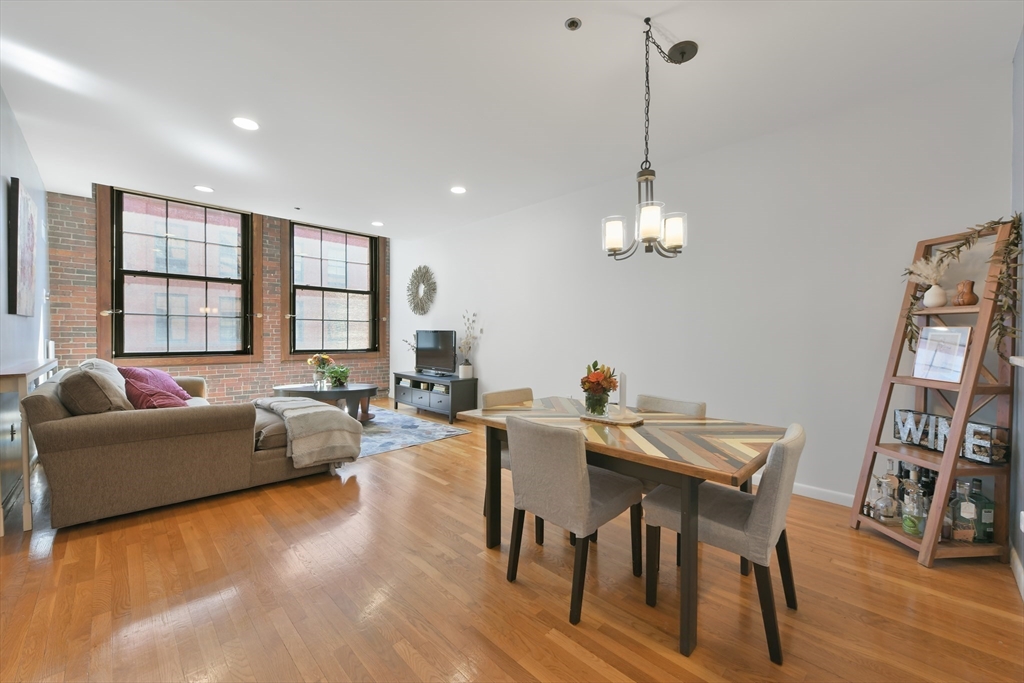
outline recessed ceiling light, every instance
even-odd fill
[[[383,227],[384,223],[380,221],[373,221],[372,223],[371,221],[371,226],[376,227]]]
[[[455,186],[451,188],[451,192],[455,194],[462,194],[466,193],[466,188],[464,187],[459,186]]]
[[[195,185],[194,188],[196,190],[202,192],[210,193],[214,191],[213,188],[207,186],[201,185]]]
[[[298,211],[302,208],[297,206],[292,208],[294,208],[294,210]]]
[[[251,131],[259,130],[259,124],[256,122],[250,119],[242,117],[235,117],[232,121],[237,127]]]

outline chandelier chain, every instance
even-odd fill
[[[649,159],[649,127],[650,119],[649,115],[650,107],[650,46],[652,42],[665,62],[672,63],[669,57],[652,35],[652,30],[649,18],[644,20],[648,27],[645,33],[645,109],[644,113],[645,121],[644,150],[644,160],[640,166],[641,170],[645,170],[650,169],[651,165]]]

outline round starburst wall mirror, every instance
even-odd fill
[[[432,271],[426,265],[421,265],[412,272],[407,289],[407,298],[411,311],[417,315],[425,315],[430,309],[437,291],[437,286]]]

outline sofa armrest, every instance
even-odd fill
[[[191,396],[205,398],[207,397],[207,384],[205,378],[201,377],[187,376],[173,378],[178,385]]]
[[[49,421],[32,427],[33,438],[40,453],[69,451],[85,447],[92,448],[150,442],[166,439],[239,431],[253,432],[255,421],[255,408],[252,403],[241,404],[108,412]]]

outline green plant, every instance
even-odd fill
[[[325,373],[326,377],[331,381],[333,387],[338,387],[343,385],[346,383],[350,373],[350,368],[343,365],[331,365],[326,368]]]
[[[1006,360],[1008,356],[1004,348],[1004,341],[1019,336],[1019,329],[1005,321],[1015,315],[1019,305],[1019,281],[1021,276],[1018,270],[1018,264],[1022,251],[1022,232],[1021,213],[1011,217],[1011,230],[1007,240],[997,245],[990,263],[998,262],[1001,266],[992,299],[996,303],[990,331],[991,340],[1000,357]],[[932,255],[930,264],[940,267],[952,260],[958,261],[962,253],[974,246],[981,237],[995,229],[1005,221],[1001,218],[970,229],[960,241]],[[908,350],[915,352],[920,330],[915,318],[915,313],[927,287],[920,282],[911,294],[911,301],[905,316],[905,332]],[[909,267],[904,273],[908,278],[916,274]]]

